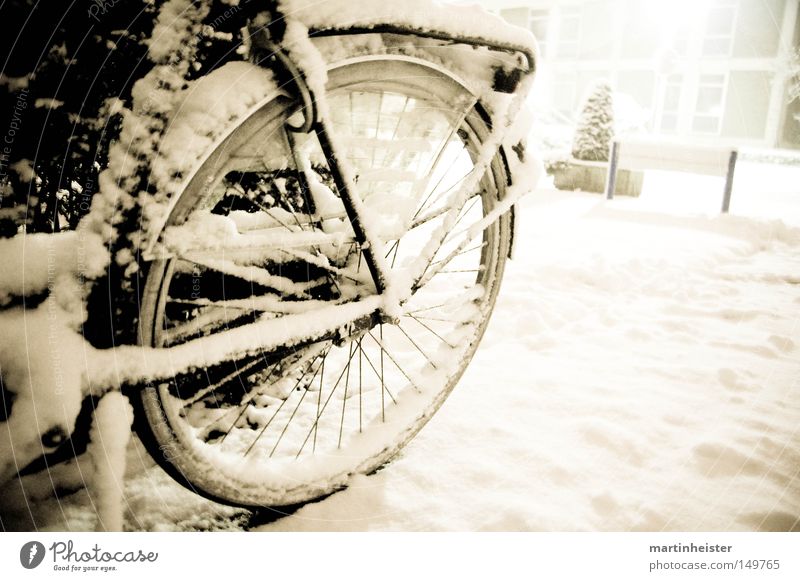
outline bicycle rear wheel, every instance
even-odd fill
[[[508,178],[499,155],[464,204],[453,208],[451,197],[469,175],[489,130],[487,119],[469,90],[434,65],[411,58],[382,56],[359,58],[329,70],[328,96],[334,128],[343,152],[356,171],[358,188],[373,228],[379,229],[383,255],[396,276],[407,274],[449,218],[455,215],[455,225],[427,263],[399,317],[391,323],[369,320],[337,337],[262,352],[187,373],[143,390],[137,399],[144,420],[138,430],[158,463],[182,484],[211,499],[242,506],[283,506],[315,499],[345,486],[350,475],[372,472],[389,460],[415,435],[445,400],[468,364],[487,325],[497,294],[510,244],[509,215],[487,224],[479,223],[500,201]],[[260,320],[298,312],[324,312],[331,307],[359,302],[374,296],[374,287],[315,140],[286,132],[286,120],[295,113],[290,102],[278,95],[250,116],[237,122],[198,164],[176,202],[160,237],[169,242],[170,256],[151,263],[142,296],[140,343],[154,347],[169,347]]]

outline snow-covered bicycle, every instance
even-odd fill
[[[399,8],[368,3],[330,1],[321,3],[284,2],[248,21],[250,62],[229,62],[194,83],[171,108],[148,166],[152,197],[137,197],[140,231],[120,223],[114,235],[134,242],[117,246],[116,264],[137,274],[135,317],[117,310],[114,325],[137,329],[139,348],[131,358],[138,378],[128,390],[136,409],[138,433],[154,458],[176,480],[211,499],[242,506],[281,506],[303,502],[342,488],[353,474],[375,472],[409,442],[445,400],[464,371],[487,326],[513,242],[513,205],[525,188],[524,123],[516,124],[535,69],[533,37],[481,12],[414,1]],[[139,119],[130,114],[111,160],[120,189],[125,156],[149,135]],[[85,223],[102,223],[116,206],[94,209]],[[137,98],[157,101],[159,85]]]

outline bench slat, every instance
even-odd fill
[[[675,144],[663,144],[639,142],[622,142],[620,147],[618,164],[619,168],[638,170],[651,169],[688,172],[723,177],[728,174],[728,165],[732,148],[721,148],[686,146]]]

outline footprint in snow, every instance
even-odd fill
[[[755,388],[742,382],[739,375],[734,370],[726,368],[718,370],[718,381],[729,390],[738,392],[741,391],[751,391]]]
[[[768,342],[770,343],[780,351],[783,353],[788,353],[794,350],[796,346],[794,342],[790,338],[782,336],[773,335],[768,338]]]

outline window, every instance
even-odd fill
[[[677,131],[678,127],[678,118],[680,106],[680,99],[683,79],[681,75],[670,75],[666,80],[663,91],[663,98],[658,129],[661,133],[673,133]]]
[[[527,27],[532,31],[538,42],[542,55],[547,54],[548,27],[549,25],[550,9],[535,9],[524,7],[515,8],[503,9],[499,11],[500,16],[510,23],[522,27]]]
[[[511,24],[522,27],[524,28],[527,24],[528,14],[529,9],[525,7],[520,7],[518,8],[503,9],[499,11],[500,16]]]
[[[556,110],[570,118],[574,117],[577,97],[577,78],[576,74],[568,72],[559,72],[554,75],[553,84],[553,106]]]
[[[706,24],[702,50],[703,56],[714,57],[727,57],[731,54],[736,16],[737,0],[715,0],[709,9]]]
[[[528,27],[532,31],[538,42],[542,56],[547,55],[547,35],[549,16],[549,10],[543,9],[531,9],[529,13]]]
[[[559,24],[559,31],[557,56],[563,58],[574,58],[578,56],[579,50],[580,32],[581,26],[580,7],[576,6],[569,6],[561,9]]]
[[[718,134],[720,131],[723,108],[725,83],[725,75],[701,75],[699,81],[692,128],[693,132],[707,134]]]
[[[691,40],[692,33],[690,28],[691,24],[687,18],[678,23],[672,35],[672,49],[680,56],[686,56],[689,51],[689,47]]]

